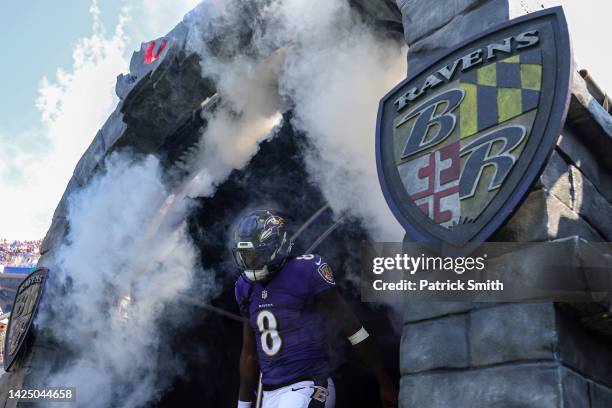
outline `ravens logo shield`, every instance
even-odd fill
[[[418,73],[407,78],[382,99],[379,108],[376,141],[377,164],[382,188],[388,203],[410,238],[422,242],[442,242],[458,248],[486,240],[509,216],[519,204],[541,172],[559,136],[569,104],[572,62],[566,21],[562,9],[558,7],[542,11],[508,22],[462,44]]]
[[[333,272],[331,268],[327,263],[324,263],[318,267],[318,271],[321,277],[326,281],[331,284],[335,284],[335,281]]]

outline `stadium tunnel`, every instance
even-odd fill
[[[161,332],[173,353],[186,364],[183,375],[175,380],[155,406],[184,406],[195,400],[205,401],[207,407],[234,407],[239,383],[238,367],[242,333],[242,325],[234,295],[234,283],[238,274],[227,246],[232,227],[240,215],[253,208],[272,208],[282,213],[293,228],[292,234],[295,241],[294,254],[317,253],[326,258],[334,270],[340,290],[357,315],[369,330],[382,353],[385,364],[394,377],[398,380],[399,334],[393,320],[393,311],[386,305],[361,303],[358,284],[360,248],[367,235],[358,221],[333,214],[316,185],[310,182],[303,157],[308,141],[291,126],[291,113],[286,113],[276,135],[261,144],[258,152],[243,170],[235,170],[225,182],[220,185],[212,197],[194,198],[196,204],[188,220],[189,231],[199,251],[204,271],[215,271],[220,291],[210,303],[204,304],[199,300],[197,288],[206,284],[207,276],[196,276],[190,293],[181,301],[171,306],[160,323],[160,327],[171,325],[172,321],[163,321],[187,310],[195,319],[171,332]],[[334,370],[332,375],[337,387],[337,407],[378,407],[378,386],[376,380],[355,355],[346,339],[341,339],[329,332],[329,352]],[[167,146],[166,164],[172,165],[178,153],[194,142],[194,131],[199,123],[184,126],[170,139],[175,146]]]
[[[239,359],[242,336],[242,328],[234,293],[234,284],[238,274],[227,245],[233,225],[242,214],[256,208],[272,208],[282,213],[294,229],[294,254],[315,252],[326,258],[334,271],[339,289],[349,304],[371,334],[382,354],[385,365],[395,380],[399,382],[399,354],[400,330],[397,313],[388,305],[361,302],[359,285],[361,244],[368,239],[365,230],[359,221],[332,212],[318,186],[310,179],[303,154],[312,147],[306,138],[291,125],[292,112],[288,110],[274,136],[261,143],[257,153],[242,170],[234,170],[211,197],[194,198],[195,206],[188,220],[190,234],[199,250],[203,269],[214,272],[221,291],[206,305],[199,301],[198,288],[206,284],[207,276],[196,276],[191,293],[164,315],[168,319],[187,310],[196,318],[176,331],[163,333],[177,357],[186,363],[183,376],[176,378],[156,406],[184,406],[195,400],[205,401],[207,407],[235,407],[239,381]],[[377,380],[360,361],[346,340],[329,333],[329,350],[337,392],[337,408],[359,407],[374,408],[379,407]],[[180,163],[197,145],[209,111],[213,111],[222,103],[216,95],[209,98],[167,141],[160,149],[170,183],[181,177]],[[381,35],[396,39],[400,45],[404,39],[401,18],[393,0],[384,0],[375,5],[372,1],[350,0],[351,7]],[[245,32],[241,38],[248,38],[251,33]],[[221,40],[211,39],[212,44]]]

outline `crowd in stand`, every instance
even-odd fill
[[[40,248],[42,240],[28,241],[14,241],[10,242],[5,239],[0,239],[0,265],[5,266],[28,267],[35,267],[40,256]]]

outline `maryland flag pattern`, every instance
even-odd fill
[[[453,81],[445,85],[424,103],[405,114],[398,115],[394,121],[394,137],[396,165],[405,188],[410,198],[434,223],[449,229],[457,225],[474,222],[495,196],[504,181],[509,176],[529,137],[538,108],[542,79],[541,49],[536,48],[492,62],[477,69],[463,72]],[[433,139],[448,127],[449,136],[438,143]]]
[[[504,59],[499,62],[490,64],[481,68],[462,75],[460,86],[465,92],[465,96],[460,108],[460,126],[462,138],[466,138],[497,124],[504,122],[538,107],[542,71],[540,51],[537,49]]]
[[[376,164],[382,191],[391,211],[406,231],[406,240],[443,243],[442,249],[472,250],[492,236],[516,211],[540,176],[562,132],[571,99],[571,86],[573,75],[572,54],[567,23],[562,7],[554,7],[535,12],[488,29],[466,41],[457,38],[457,45],[446,51],[430,54],[427,60],[414,65],[408,60],[408,75],[380,100],[376,125]]]

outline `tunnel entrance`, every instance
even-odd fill
[[[239,359],[242,337],[242,326],[234,296],[234,283],[239,274],[227,249],[228,238],[233,224],[241,214],[254,208],[273,208],[283,213],[295,230],[296,238],[293,254],[313,252],[324,256],[335,271],[339,289],[372,336],[382,353],[386,366],[395,379],[399,379],[399,335],[388,306],[361,303],[358,285],[360,244],[367,237],[358,220],[335,217],[317,186],[309,180],[302,152],[308,147],[308,141],[291,127],[291,114],[286,114],[277,134],[260,145],[260,150],[243,170],[235,170],[211,197],[195,198],[195,207],[188,221],[189,230],[194,242],[200,251],[204,275],[196,276],[189,296],[177,303],[170,306],[160,322],[160,328],[174,326],[173,321],[187,311],[192,318],[171,331],[159,330],[169,348],[158,353],[160,367],[164,367],[163,360],[168,352],[184,363],[182,375],[168,383],[161,374],[160,380],[166,391],[152,407],[189,406],[196,400],[203,406],[216,408],[235,407],[239,384]],[[378,407],[378,386],[375,378],[359,360],[346,340],[330,336],[330,358],[335,369],[332,376],[337,388],[337,407]],[[215,283],[216,295],[211,299],[205,299],[201,296],[203,285],[209,285],[212,277]]]

